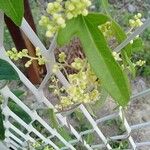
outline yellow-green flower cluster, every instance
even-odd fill
[[[42,15],[40,21],[39,20],[39,25],[42,26],[47,27],[47,26],[50,22],[50,21],[49,17]]]
[[[54,36],[54,35],[60,28],[64,28],[66,25],[65,20],[61,14],[54,14],[53,17],[50,22],[47,26],[46,37],[49,37],[50,38]]]
[[[71,63],[71,65],[74,69],[79,70],[83,68],[83,64],[85,63],[85,60],[79,58],[75,58],[73,63]]]
[[[116,61],[122,61],[121,56],[120,58],[120,53],[118,53],[114,51],[112,53]]]
[[[54,64],[52,70],[53,73],[58,73],[56,72],[60,69],[58,65],[56,64]]]
[[[36,57],[32,59],[37,59],[39,65],[44,65],[46,61],[46,59],[42,56],[41,51],[37,46],[35,50],[36,52]]]
[[[89,0],[68,0],[67,2],[66,0],[65,7],[65,12],[67,19],[73,19],[71,18],[76,17],[81,14],[81,15],[85,16],[89,13],[88,12],[87,8],[91,5],[91,1]]]
[[[42,56],[39,48],[38,47],[34,50],[36,50],[36,57],[29,56],[28,50],[27,49],[23,49],[23,50],[18,52],[16,48],[12,48],[12,49],[7,51],[6,54],[11,59],[16,61],[23,58],[24,57],[30,59],[25,63],[25,67],[29,67],[32,63],[33,60],[37,60],[39,65],[44,65],[46,61],[44,57]]]
[[[133,66],[136,67],[141,67],[147,62],[143,60],[139,60],[134,63],[132,61]],[[124,71],[125,68],[125,66],[122,64],[121,66]],[[131,67],[129,66],[126,67],[128,69]]]
[[[47,11],[47,13],[51,14],[55,14],[59,12],[63,11],[63,7],[61,3],[63,1],[61,0],[55,0],[57,1],[48,3],[46,11]]]
[[[93,103],[99,99],[100,95],[100,93],[98,89],[99,85],[99,81],[95,74],[92,70],[89,63],[88,63],[86,59],[76,58],[75,58],[73,62],[70,64],[70,68],[72,68],[76,73],[71,74],[67,74],[67,78],[70,84],[67,88],[62,87],[60,88],[51,85],[50,88],[55,88],[54,93],[56,95],[59,97],[60,103],[57,105],[56,106],[59,110],[63,110],[71,108],[74,104],[75,105],[83,103],[85,104],[88,103]],[[69,64],[65,64],[67,63],[64,61],[66,57],[64,52],[63,52],[61,53],[60,53],[59,57],[60,59],[63,55],[63,61],[64,63],[61,63],[62,67],[61,67],[59,63],[56,68],[54,64],[54,69],[59,69],[64,68],[64,66],[69,66]],[[54,83],[55,81],[57,85],[58,84],[56,80],[53,79]],[[54,73],[57,71],[55,70],[53,71],[55,71]],[[62,62],[62,58],[61,61]]]
[[[21,50],[23,51],[18,52],[16,48],[12,48],[12,49],[6,52],[7,56],[8,56],[13,60],[17,61],[19,59],[23,58],[24,56],[28,56],[28,50],[26,49]]]
[[[59,55],[58,61],[61,63],[65,63],[66,58],[66,54],[63,52],[62,51]],[[58,70],[62,68],[62,66],[57,64],[57,63],[53,65],[52,71],[53,73],[57,73]]]
[[[35,144],[34,142],[32,146],[33,148],[39,150],[37,149],[48,150],[54,150],[52,147],[48,146],[43,146],[44,144],[44,142],[35,142]]]
[[[47,8],[46,10],[49,15],[49,17],[45,16],[41,16],[41,20],[39,21],[39,25],[44,26],[42,27],[46,27],[46,36],[51,38],[52,37],[53,37],[56,32],[61,28],[64,28],[66,26],[65,21],[64,14],[63,16],[62,12],[64,9],[62,4],[62,0],[55,0],[57,1],[48,3]]]
[[[129,22],[129,23],[132,28],[136,28],[141,26],[143,24],[142,20],[141,22],[142,15],[143,14],[139,13],[138,14],[134,16],[134,19],[130,19]]]
[[[120,53],[114,52],[112,52],[112,54],[114,57],[116,61],[121,62],[122,69],[126,69],[125,68],[122,62],[122,58],[120,57]],[[143,60],[138,60],[138,61],[134,63],[132,61],[133,66],[136,67],[138,66],[141,67],[147,62]],[[129,67],[128,65],[127,68]]]
[[[129,24],[131,28],[129,32],[127,33],[131,34],[132,33],[132,29],[133,30],[138,27],[139,27],[144,23],[141,21],[142,15],[141,13],[136,13],[138,14],[134,15],[134,18],[129,20]],[[133,43],[134,40],[131,40],[130,43],[130,44],[134,44]],[[139,35],[137,35],[136,38],[139,38]]]
[[[67,1],[63,3],[62,0],[55,0],[57,1],[48,3],[47,8],[46,10],[49,16],[50,17],[45,16],[41,16],[41,20],[39,21],[39,25],[46,27],[46,36],[51,38],[51,37],[55,36],[54,35],[59,29],[64,28],[65,28],[66,24],[66,20],[69,19],[73,19],[71,18],[76,17],[81,14],[85,16],[88,14],[88,10],[87,9],[91,4],[90,0],[67,0]]]
[[[136,66],[140,66],[140,67],[144,65],[146,62],[145,60],[138,60],[135,64]]]
[[[59,61],[60,63],[65,62],[66,58],[66,54],[63,52],[62,51],[59,55]]]
[[[113,34],[112,27],[112,23],[109,21],[106,22],[106,23],[98,26],[99,29],[103,34],[106,38],[110,38]]]

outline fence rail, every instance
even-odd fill
[[[132,130],[137,130],[143,128],[150,127],[150,121],[130,126],[125,116],[121,107],[120,107],[118,111],[114,113],[99,119],[95,120],[93,118],[87,110],[83,104],[78,107],[80,109],[91,125],[92,127],[91,129],[78,133],[75,128],[67,121],[67,116],[64,117],[61,113],[57,113],[56,115],[61,125],[66,127],[71,134],[76,138],[70,141],[66,141],[61,134],[54,129],[45,121],[37,114],[36,110],[32,110],[27,106],[17,97],[12,93],[9,87],[5,86],[0,92],[4,97],[4,101],[2,107],[2,111],[5,117],[4,124],[6,131],[5,135],[6,137],[4,143],[7,147],[10,147],[16,150],[20,149],[25,150],[28,143],[30,142],[34,143],[36,140],[32,137],[30,133],[33,133],[46,144],[51,145],[54,149],[59,150],[59,149],[64,150],[70,149],[75,150],[75,144],[81,142],[85,148],[89,150],[100,149],[107,148],[105,149],[111,150],[112,148],[108,141],[113,140],[123,140],[125,139],[129,141],[132,150],[136,150],[140,147],[146,146],[150,146],[150,142],[146,142],[136,143],[131,135]],[[55,61],[53,50],[56,47],[55,38],[53,40],[48,50],[45,47],[31,28],[24,18],[22,24],[20,28],[26,35],[28,37],[35,47],[39,47],[42,53],[45,58],[51,59],[51,61],[46,64],[47,73],[44,79],[39,88],[36,88],[24,75],[15,65],[5,54],[5,50],[3,46],[3,32],[4,28],[3,17],[3,13],[0,13],[0,58],[8,61],[14,68],[18,73],[20,78],[23,83],[32,93],[35,97],[38,104],[44,104],[47,108],[52,108],[56,111],[54,107],[50,102],[45,96],[43,90],[44,87],[48,81],[52,73],[51,69]],[[114,119],[119,117],[125,127],[126,131],[125,135],[119,135],[111,137],[106,137],[98,126],[102,123],[109,120]],[[7,104],[10,98],[23,109],[26,113],[30,115],[32,121],[28,124],[20,118],[12,111],[10,109]],[[136,30],[136,32],[128,38],[120,45],[114,50],[119,51],[127,44],[138,34],[139,34],[150,25],[150,19],[148,19],[140,28]],[[94,145],[89,144],[84,140],[83,136],[89,134],[95,132],[101,140],[100,144]],[[32,123],[35,121],[37,121],[44,126],[45,129],[50,133],[50,137],[46,137],[35,128]],[[69,84],[68,82],[61,72],[57,72],[57,77],[64,86],[68,86]],[[146,90],[142,92],[132,96],[131,99],[134,100],[140,97],[150,94],[150,89]],[[12,118],[28,131],[24,133],[13,125],[11,121],[11,117]],[[64,144],[64,147],[60,148],[51,140],[55,137]],[[11,132],[10,129],[14,131],[15,132]]]

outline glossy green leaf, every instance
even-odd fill
[[[92,22],[93,26],[95,26],[97,29],[98,26],[103,24],[107,22],[107,21],[111,21],[111,19],[107,16],[105,14],[95,13],[89,13],[88,16],[86,16],[87,19]]]
[[[5,129],[3,123],[3,117],[1,107],[0,109],[0,140],[4,140],[5,138]]]
[[[134,40],[132,46],[132,51],[135,52],[142,51],[143,49],[143,42],[141,38],[138,38]]]
[[[14,69],[7,61],[0,59],[0,80],[19,80],[19,77],[17,73]]]
[[[98,14],[91,14],[85,17],[81,16],[79,16],[67,22],[67,27],[58,32],[57,41],[60,46],[61,46],[67,43],[75,36],[79,37],[85,53],[88,60],[97,76],[101,81],[102,85],[106,90],[114,99],[118,103],[122,106],[125,106],[128,102],[130,97],[130,93],[129,86],[126,75],[123,72],[121,68],[112,55],[111,51],[108,46],[106,41],[103,35],[98,29],[98,22],[100,22],[99,24],[108,18],[105,17],[103,18],[104,15]]]
[[[110,18],[110,17],[103,14],[94,13],[90,13],[87,17],[88,17],[88,20],[90,20],[94,26],[102,25],[103,24],[107,22],[107,21],[111,21],[112,23],[112,28],[114,35],[116,39],[119,44],[123,42],[127,37],[126,33],[124,31],[117,22],[116,22]],[[130,57],[131,56],[132,48],[131,44],[129,44],[121,51],[123,56],[124,56],[124,52],[126,52],[128,57]]]
[[[22,25],[21,24],[24,13],[24,7],[23,2],[25,1],[21,0],[0,0],[0,10],[1,10],[10,18],[11,18],[12,21],[18,26]]]

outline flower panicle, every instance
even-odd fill
[[[39,65],[44,65],[46,63],[46,59],[42,56],[40,49],[37,47],[36,46],[35,53],[36,51],[36,56],[34,57],[30,56],[28,50],[26,49],[24,49],[18,52],[16,48],[12,48],[12,49],[7,51],[6,54],[9,58],[15,61],[16,61],[23,58],[24,56],[24,58],[28,58],[29,60],[25,63],[25,67],[28,67],[26,68],[30,67],[31,63],[32,65],[33,60],[37,60]]]

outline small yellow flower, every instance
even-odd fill
[[[30,66],[32,63],[31,59],[29,62],[28,60],[25,64],[26,69],[27,68],[30,67]]]
[[[138,14],[134,16],[134,19],[130,19],[129,21],[129,25],[133,28],[135,28],[140,27],[143,23],[141,20],[142,15],[143,14],[139,13]]]
[[[89,0],[68,0],[63,3],[62,4],[62,0],[55,0],[57,1],[48,3],[47,8],[46,10],[49,16],[49,17],[43,15],[40,20],[39,23],[39,25],[44,27],[47,28],[45,35],[50,38],[54,36],[57,31],[58,33],[59,29],[67,27],[66,26],[66,22],[68,19],[72,19],[74,17],[78,17],[76,16],[81,15],[85,16],[88,15],[88,8],[91,4],[91,1]]]
[[[55,73],[57,73],[59,69],[59,66],[56,64],[55,63],[52,69],[52,72]]]
[[[112,27],[112,23],[109,21],[106,22],[106,23],[98,26],[98,28],[103,34],[106,38],[110,38],[113,34]]]
[[[115,52],[112,52],[113,55],[116,61],[122,61],[122,59],[120,57],[120,53],[118,53],[114,51]]]
[[[137,66],[143,66],[146,62],[147,61],[140,60],[135,63]]]
[[[65,62],[66,56],[67,55],[63,52],[62,51],[59,55],[59,61],[60,63]]]
[[[129,21],[130,26],[133,27],[135,26],[135,20],[131,19]]]
[[[134,41],[132,40],[131,39],[130,44],[133,44]]]
[[[142,15],[141,13],[138,13],[137,16],[139,19],[143,16]]]
[[[42,26],[47,26],[50,22],[50,21],[49,17],[47,17],[43,15],[42,17],[41,15],[41,18],[39,22],[39,25]]]
[[[75,69],[79,70],[82,69],[83,65],[84,65],[85,61],[80,58],[75,58],[73,63],[71,63],[71,66]]]
[[[7,56],[11,58],[11,59],[17,61],[15,60],[22,59],[24,57],[31,59],[30,60],[26,62],[25,67],[29,67],[32,63],[33,60],[37,60],[39,65],[41,65],[45,64],[46,60],[45,59],[42,55],[39,48],[37,47],[35,51],[36,51],[36,57],[29,56],[28,51],[27,49],[23,49],[23,50],[19,52],[15,49],[17,48],[12,48],[12,50],[7,51],[6,54]]]

